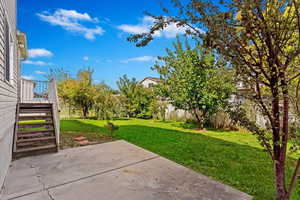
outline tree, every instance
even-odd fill
[[[77,78],[75,79],[68,76],[64,76],[67,74],[63,69],[56,70],[52,70],[51,74],[53,75],[49,76],[50,77],[65,77],[60,79],[59,78],[58,87],[58,95],[61,101],[66,105],[68,105],[69,109],[73,108],[77,108],[81,109],[83,117],[87,118],[90,109],[92,108],[93,104],[93,97],[95,93],[95,89],[93,85],[92,84],[92,75],[93,71],[89,68],[85,69],[86,68],[79,70],[77,74]]]
[[[225,105],[232,92],[234,87],[232,79],[229,72],[224,68],[217,66],[215,58],[211,52],[206,52],[199,43],[195,48],[191,48],[187,41],[185,43],[185,49],[177,36],[177,42],[173,43],[174,51],[166,49],[168,56],[163,57],[159,57],[159,61],[163,61],[163,65],[156,64],[154,67],[160,75],[162,80],[159,84],[158,90],[159,88],[161,95],[167,99],[178,109],[183,109],[191,112],[197,120],[199,129],[203,129],[204,121],[210,116],[218,111],[218,109]]]
[[[108,102],[109,97],[107,97],[111,95],[110,89],[107,85],[103,84],[99,84],[95,86],[94,103],[93,107],[94,107],[97,119],[103,119],[107,120],[110,119],[110,115],[108,111],[109,107]]]
[[[155,96],[150,104],[150,110],[152,118],[157,119],[161,119],[163,121],[167,120],[166,119],[167,102],[160,99],[160,97],[156,97],[155,99]]]
[[[117,84],[121,94],[122,103],[126,113],[127,117],[134,117],[134,106],[133,99],[134,101],[134,96],[136,92],[137,85],[138,83],[135,78],[132,78],[131,80],[125,75],[124,74],[122,78],[121,76],[118,82],[117,80]]]
[[[58,92],[58,96],[60,100],[60,103],[68,107],[69,111],[69,116],[70,114],[71,108],[73,108],[75,107],[74,96],[75,95],[75,91],[77,91],[79,87],[78,81],[74,79],[70,78],[69,78],[57,83]]]
[[[114,95],[114,91],[108,86],[105,84],[99,84],[94,86],[95,87],[94,102],[94,106],[93,106],[95,110],[97,119],[101,119],[108,120],[112,119],[114,117],[119,117],[120,115],[120,108],[121,110],[120,102],[117,96]]]
[[[129,79],[126,75],[122,76],[117,83],[117,84],[119,88],[121,96],[121,101],[126,112],[127,117],[151,118],[150,106],[153,96],[153,94],[152,90],[147,88],[143,88],[136,80],[135,78]]]
[[[290,199],[293,187],[300,170],[300,157],[298,160],[291,180],[287,188],[286,166],[287,148],[290,137],[293,137],[289,130],[289,115],[291,94],[294,87],[289,87],[294,80],[300,77],[299,61],[300,49],[300,0],[242,0],[222,1],[218,4],[202,0],[192,0],[183,5],[177,0],[173,0],[174,6],[178,8],[178,14],[172,15],[168,9],[165,9],[169,16],[152,16],[155,21],[149,32],[142,34],[134,35],[128,38],[130,41],[137,42],[137,46],[143,46],[153,39],[153,34],[171,24],[175,24],[179,27],[183,27],[187,28],[187,34],[193,35],[196,39],[204,41],[205,45],[215,50],[226,58],[233,66],[236,70],[238,77],[250,91],[247,97],[253,101],[260,109],[263,115],[267,118],[270,125],[269,130],[263,131],[254,127],[251,131],[257,135],[260,142],[273,160],[274,165],[276,192],[276,200],[285,200]],[[270,140],[267,132],[271,132],[272,137]]]
[[[148,119],[152,117],[152,115],[150,107],[154,97],[153,94],[153,90],[150,88],[143,88],[142,85],[138,84],[136,88],[135,93],[133,100],[133,105],[135,116],[139,118]]]
[[[80,87],[76,88],[74,96],[74,101],[75,105],[79,107],[82,111],[83,117],[86,118],[88,117],[89,111],[92,107],[94,102],[93,100],[95,92],[94,88],[92,84],[92,78],[93,70],[90,68],[86,68],[88,69],[83,69],[79,70],[77,74],[77,78],[79,86]]]

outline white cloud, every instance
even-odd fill
[[[21,77],[28,80],[33,80],[35,78],[31,75],[22,75]]]
[[[83,60],[88,61],[89,59],[89,57],[88,56],[84,56],[83,59]]]
[[[59,26],[66,30],[71,32],[76,33],[83,35],[86,39],[90,40],[94,40],[96,35],[101,35],[105,32],[101,27],[96,25],[92,28],[87,27],[82,24],[81,22],[87,21],[85,22],[99,23],[99,22],[98,18],[92,18],[89,14],[85,13],[80,13],[75,10],[58,9],[53,13],[52,14],[48,12],[37,13],[37,15],[40,19],[49,23],[55,26]]]
[[[100,21],[96,18],[91,18],[89,14],[85,13],[80,13],[75,10],[68,10],[62,9],[58,9],[56,12],[56,14],[61,16],[63,17],[70,18],[74,19],[81,20],[89,21],[98,23]]]
[[[43,61],[38,61],[26,60],[21,63],[26,64],[34,65],[45,66],[49,66],[54,64],[52,63],[45,62]]]
[[[151,61],[155,59],[154,57],[150,56],[142,56],[138,57],[135,57],[120,61],[123,63],[127,63],[132,61],[145,62]]]
[[[53,53],[50,51],[42,48],[39,48],[35,49],[29,49],[28,52],[30,58],[41,57],[49,57],[53,56]]]
[[[172,38],[177,37],[175,36],[181,34],[185,34],[185,33],[187,29],[188,28],[182,27],[177,27],[177,25],[173,23],[174,24],[171,24],[165,28],[162,32],[163,35],[167,38]]]
[[[34,72],[37,74],[46,74],[46,72],[40,71],[39,72],[38,70]]]
[[[118,29],[122,30],[124,32],[132,34],[138,34],[147,33],[150,31],[150,27],[154,24],[155,20],[155,19],[149,16],[145,16],[141,21],[139,24],[135,25],[123,24],[118,26]],[[154,33],[154,37],[161,37],[172,38],[179,34],[184,34],[188,28],[186,27],[176,27],[178,26],[174,23],[167,25],[163,30],[159,30]]]
[[[148,32],[149,29],[145,26],[139,25],[130,25],[125,24],[118,26],[119,29],[123,31],[131,34],[135,34],[144,33]]]

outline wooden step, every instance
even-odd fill
[[[54,135],[54,133],[47,132],[45,133],[40,133],[28,134],[18,135],[18,141],[19,139],[20,138],[36,138],[49,137]]]
[[[18,127],[21,128],[32,128],[43,127],[49,125],[47,126],[52,125],[53,127],[53,122],[39,122],[37,123],[18,123]]]
[[[14,158],[18,158],[26,156],[39,155],[43,153],[57,152],[58,148],[56,144],[55,129],[54,131],[55,125],[53,119],[53,108],[52,104],[48,103],[22,103],[18,105],[17,118],[18,123],[17,126],[17,131],[16,146],[15,151],[13,155]],[[35,120],[44,120],[42,121],[33,121]],[[21,122],[24,121],[24,123]]]
[[[33,130],[19,131],[18,129],[18,136],[20,135],[24,135],[23,134],[25,135],[28,134],[43,133],[50,133],[54,132],[54,129],[47,129],[43,130]]]
[[[22,153],[36,151],[44,150],[49,149],[56,148],[56,145],[55,144],[51,144],[51,145],[38,146],[38,147],[25,148],[17,149],[16,153]]]
[[[25,113],[52,113],[52,109],[50,108],[42,108],[38,109],[40,108],[28,109],[21,109],[20,107],[19,113],[22,113],[20,114]]]
[[[18,117],[18,121],[23,121],[38,120],[44,120],[51,119],[52,121],[52,115],[28,115],[24,116],[20,116]]]
[[[25,108],[40,107],[52,107],[52,104],[50,103],[20,103],[19,106],[21,108]]]
[[[17,148],[23,148],[32,147],[45,146],[51,144],[55,144],[55,140],[45,140],[41,141],[29,142],[23,143],[19,143],[17,144]]]
[[[55,137],[43,137],[39,138],[35,138],[34,137],[35,141],[29,141],[29,139],[27,140],[22,140],[22,142],[17,142],[17,148],[33,147],[49,145],[50,144],[56,144]]]
[[[53,136],[49,137],[45,137],[35,138],[23,139],[19,139],[18,138],[17,143],[20,143],[32,142],[41,141],[53,140],[57,139]]]

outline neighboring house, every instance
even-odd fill
[[[237,83],[236,88],[236,94],[231,95],[230,100],[229,98],[229,103],[234,104],[241,104],[246,101],[244,95],[250,92],[252,92],[247,89],[243,83],[241,81]],[[268,121],[263,115],[257,105],[253,104],[251,104],[251,110],[248,111],[251,113],[251,120],[255,121],[255,122],[259,127],[266,128]]]
[[[243,83],[242,82],[238,82],[236,86],[236,94],[232,94],[230,98],[229,99],[229,103],[234,103],[239,104],[243,102],[244,100],[244,98],[242,94],[245,92],[248,92],[247,88],[246,90]]]
[[[151,77],[147,77],[145,78],[141,81],[140,82],[141,85],[145,88],[150,88],[155,85],[159,83],[160,79],[159,78]]]
[[[20,74],[20,61],[27,59],[26,38],[25,34],[17,30],[16,25],[16,0],[0,0],[0,196],[3,183],[11,161],[13,157],[18,157],[28,155],[32,153],[38,153],[56,151],[58,150],[59,136],[59,129],[58,100],[55,80],[35,82],[37,81],[22,80]],[[25,122],[19,124],[20,120]]]

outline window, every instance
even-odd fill
[[[13,84],[13,80],[14,76],[13,78],[14,70],[14,43],[12,42],[13,40],[12,36],[10,34],[10,44],[9,42],[10,46],[10,50],[9,57],[10,55],[9,59],[10,71],[10,80],[11,84]]]
[[[12,40],[10,33],[9,24],[6,17],[4,18],[6,19],[5,22],[5,57],[5,80],[11,83],[12,83],[13,75],[13,43],[11,42]]]
[[[154,87],[154,83],[149,83],[148,86],[148,88],[150,88]]]
[[[10,45],[9,30],[9,26],[7,20],[5,20],[5,80],[10,81]]]

